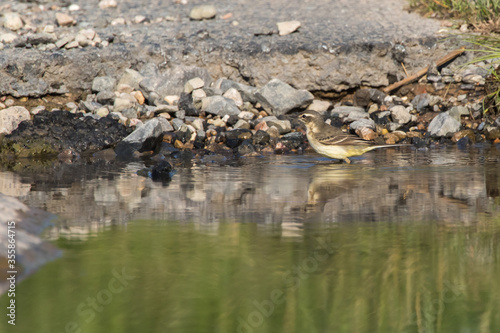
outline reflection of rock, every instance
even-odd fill
[[[38,236],[47,225],[52,214],[36,209],[31,209],[17,199],[3,194],[0,194],[0,234],[0,294],[6,291],[8,287],[6,278],[7,270],[17,270],[16,283],[28,276],[45,263],[57,257],[60,252],[52,244],[44,242]],[[13,233],[16,247],[15,259],[16,263],[14,268],[8,267],[7,255],[8,247],[8,222],[15,222],[14,235]]]
[[[31,184],[22,183],[19,176],[11,172],[0,172],[0,193],[7,195],[16,197],[20,197],[25,195],[29,192],[31,188]]]

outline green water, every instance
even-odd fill
[[[0,332],[311,332],[500,332],[500,274],[499,255],[500,221],[486,219],[471,226],[456,226],[437,223],[348,223],[328,226],[312,223],[305,224],[300,236],[286,237],[273,227],[250,223],[234,223],[226,222],[204,227],[191,223],[139,220],[131,221],[127,226],[110,228],[84,241],[57,240],[57,244],[64,249],[63,257],[46,265],[17,286],[16,300],[17,308],[16,327],[9,326],[5,317],[0,323]],[[0,301],[5,310],[7,299],[5,294]]]

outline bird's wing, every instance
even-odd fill
[[[356,136],[350,134],[340,133],[336,133],[336,134],[323,137],[318,140],[321,143],[327,145],[340,145],[345,146],[349,145],[366,146],[370,146],[374,144],[370,141],[366,141]]]

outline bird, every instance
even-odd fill
[[[298,115],[298,119],[306,125],[306,136],[311,147],[318,153],[330,158],[343,160],[347,163],[351,163],[350,157],[359,156],[374,149],[388,147],[403,146],[405,145],[378,145],[371,141],[368,141],[351,134],[342,132],[342,130],[325,123],[323,117],[320,113],[311,110],[302,112]]]

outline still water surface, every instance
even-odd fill
[[[233,165],[180,165],[170,183],[157,183],[136,175],[142,163],[124,164],[96,163],[88,167],[57,166],[50,177],[21,171],[0,173],[0,189],[34,207],[43,208],[60,216],[54,225],[43,236],[64,250],[62,257],[46,265],[18,285],[16,328],[0,320],[0,332],[500,332],[500,250],[500,184],[499,151],[494,148],[463,151],[453,148],[424,151],[390,149],[367,154],[352,165],[334,164],[316,155],[263,157],[244,159]],[[7,301],[5,294],[0,300],[3,309]]]

